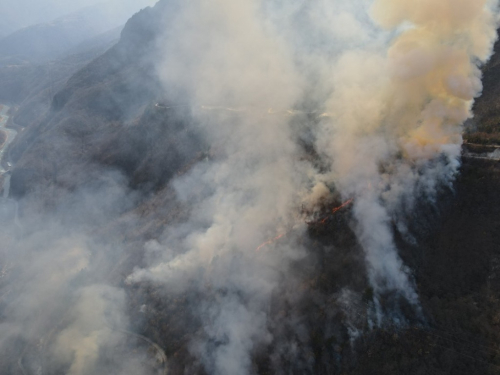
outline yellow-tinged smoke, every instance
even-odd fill
[[[164,39],[170,42],[158,69],[165,87],[179,87],[197,105],[204,105],[197,114],[209,144],[219,144],[220,155],[198,166],[173,183],[180,199],[193,207],[191,218],[182,226],[167,229],[163,241],[150,247],[162,255],[146,269],[135,269],[128,282],[149,280],[162,283],[172,293],[183,293],[191,288],[226,291],[221,299],[209,301],[210,318],[201,310],[209,339],[196,343],[196,352],[210,374],[252,373],[251,350],[261,343],[269,342],[265,311],[274,295],[278,295],[289,264],[305,256],[302,243],[287,235],[290,228],[306,231],[306,225],[298,226],[296,218],[302,206],[312,207],[335,188],[346,202],[331,213],[352,206],[357,238],[365,253],[369,279],[376,299],[383,294],[403,296],[418,308],[418,295],[394,244],[393,231],[395,221],[412,209],[419,196],[435,197],[438,185],[450,183],[459,166],[462,123],[471,116],[472,99],[481,91],[481,76],[477,63],[484,62],[490,54],[496,31],[492,1],[460,0],[373,0],[372,17],[392,33],[378,31],[366,18],[366,0],[322,0],[289,2],[253,0],[194,1],[182,6]],[[251,108],[270,108],[268,113],[280,116],[263,116]],[[317,152],[304,158],[303,142]],[[272,244],[275,251],[255,251]],[[287,107],[295,118],[281,116]],[[216,348],[208,342],[225,342]],[[386,40],[389,35],[397,35],[390,43]],[[301,123],[300,117],[315,118]],[[354,28],[337,27],[356,23]],[[205,187],[200,195],[198,186]]]
[[[482,90],[480,65],[490,57],[496,36],[496,1],[456,0],[433,1],[375,0],[371,12],[373,19],[396,36],[384,47],[370,45],[366,48],[346,48],[333,65],[329,79],[332,92],[325,106],[331,117],[323,119],[318,139],[318,149],[331,158],[332,183],[337,186],[345,198],[354,197],[353,211],[356,217],[358,237],[365,251],[372,284],[376,292],[391,290],[402,291],[409,300],[417,303],[417,297],[409,277],[403,272],[404,266],[397,253],[392,236],[391,220],[402,216],[402,204],[409,211],[419,196],[434,197],[439,184],[450,184],[458,169],[463,123],[472,116],[471,110],[474,99]]]
[[[402,33],[394,41],[387,54],[391,88],[395,96],[395,107],[398,112],[390,120],[403,130],[402,139],[402,147],[409,157],[433,156],[445,144],[457,144],[461,142],[461,124],[472,115],[470,111],[472,100],[481,92],[481,74],[476,64],[484,61],[490,56],[492,45],[496,37],[495,19],[492,2],[485,0],[444,0],[439,2],[428,0],[413,1],[389,0],[376,0],[372,10],[373,16],[380,25],[387,28],[403,28]],[[399,120],[400,112],[408,112]]]
[[[454,46],[462,45],[470,55],[476,56],[481,60],[487,59],[491,52],[491,42],[496,38],[495,21],[495,15],[493,11],[495,2],[487,0],[442,0],[438,1],[430,0],[407,1],[403,0],[376,0],[372,9],[373,18],[382,26],[386,28],[395,28],[406,22],[410,23],[420,34],[427,33],[435,36],[435,41],[447,42],[455,41]],[[419,41],[430,41],[434,38],[422,36]]]

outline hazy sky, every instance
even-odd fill
[[[64,15],[78,10],[84,7],[100,3],[109,2],[101,0],[78,0],[74,1],[70,0],[0,0],[0,35],[4,35],[23,27],[38,23],[47,22]],[[158,0],[122,0],[118,2],[123,6],[130,9],[131,14],[140,9],[146,6],[153,5]]]

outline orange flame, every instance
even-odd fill
[[[350,204],[355,200],[352,198],[345,202],[341,205],[332,209],[332,215],[336,213]],[[326,217],[316,222],[306,222],[309,224],[317,223],[321,224],[321,225],[326,223],[327,222],[331,215]]]
[[[286,233],[283,233],[274,238],[270,240],[265,242],[256,248],[256,251],[258,251],[262,249],[262,248],[275,242],[285,236]]]
[[[337,207],[332,209],[332,214],[336,213],[337,212],[343,208],[347,206],[352,203],[354,199],[352,198],[342,204],[341,206]]]
[[[282,233],[274,238],[263,243],[261,245],[257,247],[255,251],[259,251],[266,246],[272,244],[285,236],[288,233]],[[332,209],[332,214],[336,214],[335,213],[351,204],[354,200],[353,198],[352,198],[345,202],[341,205]],[[329,218],[329,216],[328,216],[319,221],[320,224],[325,224],[326,222]],[[310,224],[312,223],[307,223]]]

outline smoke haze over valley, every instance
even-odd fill
[[[500,341],[500,197],[500,128],[498,51],[499,3],[495,0],[307,0],[285,1],[233,0],[88,1],[2,1],[0,40],[0,374],[208,374],[212,375],[313,374],[497,374],[500,364],[497,347]]]

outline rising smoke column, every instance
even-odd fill
[[[288,238],[259,250],[259,245],[293,228],[299,234],[306,226],[297,222],[297,209],[300,205],[300,194],[306,185],[307,166],[298,161],[298,150],[288,117],[281,114],[286,110],[293,108],[301,93],[300,77],[295,70],[291,52],[262,17],[259,1],[249,0],[240,1],[226,0],[205,1],[196,0],[181,5],[175,19],[168,27],[164,40],[167,47],[159,71],[166,88],[175,87],[186,93],[192,106],[193,115],[198,121],[208,144],[212,145],[212,157],[193,168],[190,172],[173,183],[178,197],[192,212],[188,222],[167,229],[160,243],[151,243],[147,246],[154,261],[148,269],[135,271],[129,278],[130,283],[145,280],[159,282],[168,293],[199,296],[197,314],[203,326],[199,336],[191,344],[191,351],[200,361],[208,373],[229,375],[252,373],[252,352],[261,345],[270,343],[272,339],[268,325],[268,311],[272,295],[278,292],[281,280],[289,262],[303,256],[303,250]]]
[[[352,49],[349,44],[332,52],[340,54],[326,60],[319,55],[298,58],[293,52],[297,45],[287,39],[289,29],[276,32],[271,21],[262,12],[260,0],[218,0],[208,3],[200,0],[180,5],[175,18],[165,31],[163,59],[159,71],[166,88],[179,90],[186,94],[209,144],[213,145],[212,158],[201,163],[173,183],[178,197],[192,212],[187,222],[166,229],[162,240],[147,244],[150,267],[135,270],[128,282],[151,281],[162,285],[167,293],[184,294],[193,292],[202,297],[198,304],[203,331],[190,347],[210,374],[252,374],[252,351],[260,345],[270,343],[272,339],[268,325],[268,306],[274,294],[278,293],[289,262],[304,256],[304,250],[287,235],[272,244],[271,249],[256,251],[259,245],[285,233],[304,234],[304,225],[298,213],[303,202],[311,205],[311,197],[328,193],[327,185],[335,185],[346,201],[353,198],[357,237],[366,254],[370,281],[377,295],[395,292],[418,306],[418,296],[394,244],[392,222],[411,209],[417,197],[433,198],[441,184],[451,184],[459,166],[461,124],[469,117],[472,100],[480,91],[480,74],[476,64],[487,60],[494,38],[493,3],[443,1],[435,12],[431,2],[375,1],[373,16],[396,36],[390,45],[371,47],[366,42]],[[319,118],[315,144],[322,157],[329,161],[331,171],[322,174],[301,160],[295,130],[286,116],[272,114],[292,109],[304,98],[307,87],[317,108],[324,108],[328,115]],[[309,8],[319,4],[334,13],[338,2],[315,1],[306,3]],[[363,34],[361,23],[342,36],[347,39]],[[305,82],[311,77],[322,84],[316,93]],[[284,4],[276,0],[271,11],[278,15]],[[345,23],[357,17],[343,13],[339,20]],[[294,9],[286,8],[283,14],[293,14]],[[328,92],[327,102],[318,100]],[[464,3],[463,12],[455,10]]]
[[[345,197],[355,199],[354,210],[358,238],[365,251],[371,284],[377,294],[395,291],[400,293],[412,303],[417,304],[418,299],[408,273],[397,253],[392,234],[392,221],[411,213],[417,198],[434,199],[440,186],[451,184],[458,170],[463,122],[472,116],[471,110],[473,99],[481,92],[481,74],[478,66],[489,59],[496,36],[496,1],[457,0],[427,1],[376,0],[373,5],[372,14],[375,21],[396,34],[387,51],[353,50],[343,53],[335,64],[331,80],[333,92],[327,103],[327,109],[331,117],[323,121],[318,138],[318,148],[330,158],[333,174],[332,179]],[[405,223],[398,223],[402,229]]]

